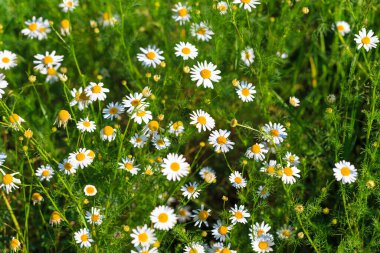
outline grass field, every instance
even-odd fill
[[[380,163],[380,115],[379,98],[380,64],[378,48],[380,2],[368,0],[315,1],[227,0],[223,2],[204,0],[183,2],[158,0],[78,0],[1,0],[0,5],[0,99],[1,130],[0,147],[0,252],[179,252],[192,253],[215,252],[380,252],[380,193],[379,189]]]

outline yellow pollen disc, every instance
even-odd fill
[[[82,234],[80,238],[82,242],[87,242],[88,240],[88,235],[87,234],[83,234],[83,236]]]
[[[32,198],[32,200],[36,201],[40,201],[42,198],[42,196],[38,193],[33,193]]]
[[[198,213],[198,218],[203,221],[204,221],[208,218],[209,214],[207,211],[203,210]]]
[[[228,248],[224,248],[219,252],[222,253],[230,253],[231,252]]]
[[[58,116],[59,120],[63,122],[67,122],[70,118],[71,117],[68,111],[66,110],[61,110],[60,112],[59,110]]]
[[[288,230],[284,230],[282,233],[282,235],[286,237],[290,237],[291,236],[291,232]]]
[[[86,157],[84,153],[78,153],[76,156],[76,160],[78,161],[82,161],[85,160]]]
[[[241,0],[241,2],[245,4],[248,4],[252,1],[250,0]]]
[[[206,124],[206,117],[202,116],[199,116],[197,119],[198,123],[202,124],[202,125]]]
[[[144,117],[146,114],[146,112],[144,111],[139,111],[135,114],[139,117]]]
[[[276,129],[272,129],[270,132],[271,136],[276,137],[280,136],[279,135],[279,131]]]
[[[19,241],[16,239],[12,239],[10,243],[10,248],[13,250],[17,249],[19,245]]]
[[[93,222],[99,221],[100,217],[100,215],[96,214],[92,214],[91,219]]]
[[[158,221],[162,223],[166,223],[168,221],[169,217],[166,213],[162,213],[158,215]]]
[[[71,163],[68,162],[64,164],[64,169],[70,171],[71,171],[72,167]]]
[[[366,37],[362,38],[362,40],[361,40],[363,44],[369,44],[370,42],[370,38],[368,36],[364,36]]]
[[[283,171],[284,172],[286,176],[292,176],[293,174],[292,168],[288,167],[285,167]]]
[[[341,174],[344,176],[349,176],[351,173],[350,169],[347,167],[342,167],[341,170]]]
[[[177,171],[180,169],[180,164],[176,162],[173,162],[170,166],[170,168],[171,170],[176,172]]]
[[[295,160],[295,158],[292,154],[290,157],[289,155],[289,160],[290,162],[294,162]]]
[[[258,247],[262,250],[263,250],[267,249],[269,245],[268,244],[268,243],[264,241],[260,241],[258,245]]]
[[[338,31],[343,31],[344,30],[344,26],[342,25],[338,25],[337,28]]]
[[[247,88],[243,88],[241,91],[242,95],[246,97],[250,95],[250,90]]]
[[[110,17],[109,13],[105,12],[104,14],[103,12],[103,18],[106,22],[107,21],[111,18]]]
[[[179,210],[179,215],[183,217],[184,216],[186,216],[186,211],[184,209],[180,209],[182,210]]]
[[[203,69],[200,73],[201,77],[204,79],[209,79],[211,76],[211,71],[207,69]]]
[[[46,177],[49,176],[50,172],[49,170],[45,170],[42,172],[42,176]]]
[[[242,182],[242,178],[240,177],[235,177],[234,183],[235,182],[237,184],[241,184]]]
[[[164,140],[163,139],[159,139],[159,141],[158,139],[156,143],[160,146],[164,146],[165,144]]]
[[[62,28],[67,29],[70,27],[70,22],[66,19],[65,19],[61,21],[61,24]]]
[[[174,122],[172,126],[174,130],[178,130],[180,126],[182,126],[181,122],[175,122],[175,124]]]
[[[224,5],[220,5],[218,8],[218,10],[222,12],[226,11],[226,6]]]
[[[3,177],[3,184],[8,185],[12,183],[13,181],[13,176],[10,174],[5,174]]]
[[[227,139],[223,136],[219,136],[216,141],[217,141],[218,144],[223,145],[227,143]]]
[[[117,114],[118,113],[118,109],[116,107],[112,107],[109,111],[110,114],[113,115]]]
[[[68,1],[66,4],[67,7],[73,7],[73,2],[72,1]]]
[[[103,128],[103,133],[107,136],[112,136],[114,132],[114,129],[112,127],[108,126],[107,126]]]
[[[96,85],[92,87],[92,92],[97,94],[101,92],[102,88],[101,86],[97,85]]]
[[[56,70],[53,68],[48,68],[47,73],[49,76],[54,76],[56,74]]]
[[[36,23],[31,23],[28,27],[30,31],[35,31],[38,27]]]
[[[251,148],[251,152],[255,154],[259,154],[261,150],[261,149],[259,144],[254,144]]]
[[[144,243],[148,241],[148,234],[144,232],[144,233],[139,234],[138,237],[139,242],[140,242]]]
[[[205,27],[200,27],[199,29],[198,27],[197,33],[200,35],[205,35],[207,31]]]
[[[195,248],[191,248],[189,252],[190,253],[198,253],[198,250]]]
[[[187,55],[191,53],[189,52],[191,52],[189,48],[185,47],[181,50],[182,52],[182,53]]]
[[[218,229],[218,232],[222,235],[226,235],[228,231],[228,227],[222,225],[222,227],[221,225]]]
[[[51,220],[56,221],[56,222],[61,220],[61,218],[60,214],[56,211],[54,211],[51,215]]]
[[[183,8],[178,11],[178,15],[181,17],[183,17],[187,15],[187,10],[184,8]]]
[[[3,57],[2,60],[3,64],[4,62],[5,64],[10,62],[10,59],[7,57]]]
[[[136,137],[136,142],[138,143],[142,142],[142,139],[138,137],[137,139]]]
[[[269,174],[273,174],[275,172],[275,168],[273,166],[269,166],[267,169],[267,173]]]
[[[43,63],[46,65],[53,63],[53,58],[52,57],[48,55],[49,56],[45,56],[43,60]]]
[[[46,31],[46,28],[44,27],[42,27],[38,30],[42,33]]]
[[[243,217],[243,216],[242,212],[238,211],[235,212],[235,217],[238,219],[242,219]]]
[[[96,190],[92,187],[87,187],[86,190],[88,194],[93,194],[95,191]]]
[[[15,114],[13,114],[9,117],[9,121],[14,124],[14,123],[19,122],[20,118],[19,115],[18,115],[14,113]]]
[[[151,51],[147,53],[146,56],[149,60],[151,60],[155,59],[156,55],[153,51]]]
[[[124,166],[125,169],[129,170],[129,171],[133,169],[134,167],[132,163],[125,163]]]
[[[193,186],[189,186],[188,185],[187,190],[189,193],[193,193],[195,191],[195,187]]]
[[[88,151],[88,156],[93,159],[95,157],[95,153],[91,150]]]
[[[131,105],[134,107],[138,106],[139,104],[140,106],[140,100],[136,99],[135,99],[131,101]]]
[[[265,231],[261,229],[257,231],[257,235],[258,237],[262,235],[264,232]]]
[[[87,128],[91,126],[91,123],[89,121],[85,121],[82,123],[83,125],[84,126]]]
[[[148,124],[148,128],[152,131],[157,131],[159,127],[159,123],[156,121],[150,121]]]

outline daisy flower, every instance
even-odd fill
[[[153,66],[153,68],[157,68],[155,67],[160,64],[162,60],[166,59],[162,56],[163,52],[155,46],[150,46],[150,45],[146,48],[140,48],[140,51],[143,53],[139,53],[137,56],[138,59],[144,66],[149,67]]]
[[[347,162],[344,160],[335,164],[335,168],[333,169],[334,173],[335,178],[336,176],[337,181],[342,181],[343,184],[356,182],[357,176],[357,171],[353,164],[352,166],[350,163],[351,162]]]
[[[9,116],[9,121],[11,124],[12,128],[15,128],[13,129],[18,130],[19,125],[22,125],[20,124],[26,121],[18,115],[19,114],[13,113]]]
[[[183,123],[182,121],[178,121],[174,122],[170,122],[169,125],[169,133],[176,135],[174,136],[178,136],[180,135],[184,132],[184,128]]]
[[[197,243],[191,243],[185,247],[183,253],[205,253],[205,250],[203,246],[201,245],[203,244]]]
[[[234,0],[233,2],[234,4],[238,4],[240,8],[241,7],[242,9],[242,7],[249,12],[251,12],[252,8],[256,8],[256,5],[260,4],[260,1],[258,0]]]
[[[34,192],[36,193],[33,193],[31,198],[32,198],[33,205],[41,203],[44,199],[40,193]]]
[[[241,53],[241,59],[244,63],[246,66],[250,66],[254,61],[255,56],[254,54],[254,50],[252,48],[248,47],[244,49]]]
[[[194,23],[191,27],[191,35],[201,41],[206,41],[206,42],[210,40],[214,34],[214,32],[209,28],[207,23],[205,22],[201,22],[198,24]]]
[[[100,136],[102,140],[106,140],[110,142],[114,140],[115,140],[116,136],[116,134],[117,130],[110,126],[105,126],[105,127],[101,129],[100,134]]]
[[[208,227],[208,223],[207,220],[210,215],[211,211],[211,209],[206,210],[204,209],[204,205],[202,204],[200,209],[193,210],[193,215],[190,216],[192,217],[194,222],[195,222],[195,226],[197,226],[200,228],[202,224],[206,224],[204,225]]]
[[[53,211],[51,215],[50,216],[49,224],[53,226],[55,225],[59,225],[62,221],[63,219],[61,215],[58,211]]]
[[[128,157],[122,159],[122,163],[118,163],[119,167],[119,169],[126,170],[132,174],[132,175],[136,175],[140,169],[139,166],[140,165],[135,165],[135,161],[133,157],[130,158]]]
[[[290,97],[289,100],[289,104],[293,106],[294,107],[298,107],[300,104],[300,100],[297,98],[293,96],[294,97]]]
[[[245,154],[248,158],[252,159],[253,157],[255,160],[256,161],[261,161],[265,159],[265,154],[269,152],[268,151],[267,148],[266,150],[263,144],[259,144],[257,143],[248,148]]]
[[[274,123],[270,122],[269,123],[264,125],[263,130],[266,134],[268,136],[264,136],[264,137],[268,142],[272,142],[272,141],[276,144],[280,144],[287,136],[284,126],[278,123]]]
[[[238,171],[234,171],[234,172],[230,174],[229,179],[233,187],[240,189],[246,187],[246,181]]]
[[[207,63],[207,61],[205,61],[202,63],[197,62],[197,65],[195,65],[190,69],[191,79],[192,81],[196,81],[197,83],[196,82],[197,87],[201,86],[202,84],[205,88],[209,88],[213,89],[213,82],[218,82],[222,78],[218,75],[222,72],[220,70],[216,70],[217,66],[212,63]]]
[[[64,56],[60,55],[56,55],[56,51],[52,51],[51,53],[47,51],[46,50],[45,55],[41,54],[38,54],[33,57],[37,60],[34,60],[33,62],[36,66],[33,68],[39,71],[45,70],[46,72],[48,68],[52,68],[52,67],[56,68],[56,69],[60,67],[61,63],[63,60]]]
[[[236,92],[241,100],[244,102],[250,102],[254,100],[254,95],[252,94],[256,94],[255,86],[252,85],[252,83],[248,83],[245,81],[241,81],[237,87],[236,88]]]
[[[170,145],[171,144],[169,139],[166,137],[158,134],[154,134],[152,141],[156,149],[160,150],[168,148]]]
[[[5,50],[4,51],[0,51],[0,69],[4,69],[7,70],[16,66],[17,66],[16,60],[17,58],[16,54],[12,53],[11,51]]]
[[[126,108],[128,113],[132,113],[133,112],[139,108],[143,108],[142,109],[150,105],[149,104],[148,102],[145,102],[146,98],[144,98],[142,93],[136,93],[132,94],[132,93],[124,99],[123,102],[124,107]]]
[[[130,142],[134,147],[141,148],[144,146],[147,141],[147,137],[144,135],[140,135],[136,133],[135,135],[131,137]]]
[[[211,248],[210,252],[227,253],[225,252],[230,253],[237,253],[237,251],[231,249],[231,248],[230,244],[226,245],[222,244],[224,243],[218,242],[216,243],[214,243]]]
[[[14,175],[19,174],[18,172],[10,174],[6,174],[1,168],[0,171],[2,175],[0,182],[1,183],[0,188],[3,188],[8,195],[14,189],[20,188],[15,184],[21,184],[21,180],[14,177]]]
[[[70,106],[78,105],[79,110],[82,110],[88,107],[89,104],[92,103],[92,102],[89,96],[86,95],[86,92],[84,92],[82,87],[81,86],[78,90],[75,88],[73,88],[70,92],[72,96],[74,99],[70,102]]]
[[[182,195],[187,198],[190,199],[194,199],[198,198],[198,197],[200,193],[200,189],[198,189],[198,184],[195,182],[191,182],[187,184],[186,184],[181,187]]]
[[[40,40],[47,39],[47,34],[51,32],[49,20],[45,19],[44,21],[41,16],[39,19],[38,38]]]
[[[219,219],[216,224],[213,225],[212,234],[214,236],[215,240],[219,240],[219,241],[223,242],[228,238],[228,234],[232,228],[232,226],[228,226],[220,221]]]
[[[74,165],[83,169],[84,168],[91,164],[93,160],[90,156],[90,150],[86,150],[85,148],[81,148],[76,152],[75,152],[69,154],[69,159],[70,163]]]
[[[12,240],[10,242],[10,246],[9,246],[11,251],[15,252],[19,250],[20,248],[21,250],[21,244],[20,242],[17,238],[13,237],[12,236]]]
[[[286,184],[294,184],[296,181],[295,177],[301,178],[300,177],[299,172],[301,171],[295,167],[289,164],[285,167],[284,167],[281,173],[282,175],[282,181]]]
[[[183,177],[189,174],[190,170],[190,164],[188,164],[183,156],[184,155],[173,154],[175,153],[169,153],[166,158],[164,158],[162,163],[161,166],[163,168],[161,172],[166,176],[169,181],[177,181],[181,179]]]
[[[131,119],[135,119],[133,120],[138,124],[142,124],[142,122],[147,123],[152,119],[152,115],[151,111],[148,111],[143,108],[140,108],[134,112],[131,117]]]
[[[208,140],[209,142],[214,148],[216,152],[221,152],[225,153],[229,151],[231,149],[233,149],[233,146],[235,143],[229,140],[230,131],[224,130],[218,129],[220,130],[214,130],[210,135]]]
[[[124,112],[124,107],[120,104],[117,102],[111,102],[102,110],[103,116],[106,119],[111,119],[111,120],[120,116],[120,114]]]
[[[181,42],[177,44],[176,45],[174,49],[175,49],[175,54],[177,57],[181,57],[184,59],[182,60],[194,59],[197,57],[198,53],[198,52],[197,48],[193,45],[187,42]]]
[[[69,20],[67,19],[63,19],[60,23],[60,32],[62,36],[69,36],[71,31],[71,25]]]
[[[296,155],[289,152],[288,151],[285,155],[285,157],[283,159],[292,165],[297,166],[299,163],[299,157]]]
[[[40,40],[42,39],[40,31],[41,28],[43,28],[43,23],[42,18],[41,16],[38,20],[34,15],[33,18],[30,20],[25,21],[25,23],[27,26],[27,28],[25,28],[20,32],[24,35],[31,39],[37,38]]]
[[[290,239],[288,238],[292,237],[293,233],[293,228],[289,225],[285,225],[287,224],[283,225],[283,227],[282,227],[276,232],[280,239]]]
[[[154,230],[150,228],[145,224],[144,226],[139,226],[136,228],[132,230],[131,237],[133,238],[132,243],[135,247],[140,246],[148,246],[154,243],[156,240],[157,239],[155,235]]]
[[[260,253],[264,253],[273,251],[273,250],[272,246],[274,245],[273,238],[267,234],[264,234],[260,236],[255,238],[252,242],[252,247],[253,251]]]
[[[212,183],[216,181],[216,175],[214,170],[210,167],[203,167],[199,172],[199,176],[200,174],[201,178],[205,180],[205,182],[210,183]]]
[[[227,13],[228,7],[227,3],[223,1],[219,2],[218,1],[217,7],[216,5],[218,11],[223,15]]]
[[[39,72],[42,74],[47,76],[46,77],[45,82],[48,83],[54,83],[58,81],[63,75],[57,72],[57,69],[54,67],[50,67],[43,69]]]
[[[112,27],[118,22],[118,18],[107,12],[104,12],[99,20],[99,23],[102,24],[103,27],[107,27],[111,26]]]
[[[332,25],[333,31],[336,27],[336,29],[343,37],[346,33],[347,35],[350,31],[350,26],[347,22],[343,21],[337,21],[336,23]]]
[[[245,209],[244,205],[240,205],[239,208],[235,203],[235,207],[230,209],[229,213],[230,212],[232,216],[230,218],[232,224],[241,223],[245,224],[246,222],[247,224],[247,220],[246,218],[250,217],[250,213]]]
[[[191,113],[190,116],[191,121],[190,124],[195,125],[198,130],[198,132],[204,131],[211,130],[215,127],[215,120],[206,112],[202,110],[196,110]]]
[[[159,122],[155,120],[151,120],[145,127],[144,125],[143,132],[144,134],[148,134],[148,133],[153,135],[158,134],[159,129],[160,130],[163,130],[163,128],[160,128],[159,123]]]
[[[151,212],[150,217],[151,221],[154,225],[154,228],[160,230],[167,230],[172,229],[175,225],[177,221],[177,218],[175,214],[173,209],[167,206],[158,206]]]
[[[63,12],[67,13],[68,11],[72,12],[79,4],[78,0],[63,0],[62,3],[59,4],[59,6],[62,10]]]
[[[369,30],[367,34],[367,32],[365,28],[362,28],[362,30],[358,32],[360,33],[355,35],[355,41],[358,45],[358,49],[362,48],[363,47],[368,52],[371,48],[375,48],[378,46],[376,45],[379,41],[378,37],[376,36],[372,30]]]
[[[68,160],[70,159],[65,159],[61,162],[63,163],[58,164],[58,168],[67,175],[71,175],[76,173],[77,167],[78,166],[73,164]]]
[[[257,193],[258,194],[260,198],[265,199],[270,196],[269,190],[268,192],[265,186],[259,186]]]
[[[190,207],[186,206],[179,208],[178,211],[177,217],[179,222],[183,223],[184,222],[185,222],[190,219],[191,214],[190,211]]]
[[[102,223],[103,215],[100,214],[100,209],[93,207],[91,208],[91,212],[87,211],[86,214],[86,218],[89,223],[93,225],[100,225]]]
[[[185,3],[184,5],[180,2],[176,4],[175,4],[173,9],[172,7],[172,10],[174,13],[174,14],[172,17],[175,21],[180,23],[181,26],[190,20],[190,15],[189,13],[191,9],[191,7],[186,5]]]
[[[86,196],[95,196],[97,194],[97,190],[95,186],[93,185],[86,185],[84,189],[84,192]]]
[[[250,226],[252,227],[248,230],[250,230],[250,238],[252,234],[254,238],[259,237],[268,233],[268,232],[271,228],[270,226],[263,221],[260,225],[257,221],[254,225]]]
[[[106,98],[106,93],[108,93],[110,89],[102,87],[105,85],[102,83],[98,83],[90,82],[90,85],[85,88],[85,92],[88,97],[89,97],[91,101],[97,101],[95,100],[104,101]]]
[[[4,90],[2,89],[4,89],[8,86],[8,82],[5,80],[3,79],[5,79],[5,75],[1,73],[0,74],[0,98],[2,98],[3,94],[5,94]]]
[[[61,127],[66,128],[68,122],[71,118],[71,117],[70,113],[66,110],[60,110],[54,124],[58,124],[58,127]]]
[[[96,128],[95,122],[88,119],[88,117],[81,119],[77,122],[77,127],[82,133],[87,132],[93,132]]]
[[[52,178],[54,174],[54,170],[52,169],[51,165],[47,164],[48,165],[42,165],[37,169],[35,175],[41,180],[39,181],[44,181],[44,180],[48,181]]]
[[[90,231],[86,228],[82,229],[81,229],[77,232],[75,232],[74,237],[75,240],[78,245],[79,243],[81,248],[83,247],[87,248],[91,247],[91,243],[94,242],[92,238],[91,237]]]

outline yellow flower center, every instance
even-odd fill
[[[258,245],[258,247],[262,250],[263,250],[267,249],[269,245],[268,244],[268,243],[264,241],[260,241]]]
[[[124,166],[125,169],[129,170],[129,171],[133,169],[134,167],[132,163],[125,163]]]
[[[170,168],[171,170],[176,172],[177,171],[180,169],[180,164],[176,162],[172,162],[174,163],[171,163]]]
[[[243,217],[243,213],[240,211],[236,211],[235,213],[235,217],[238,219],[242,219]]]
[[[183,17],[187,15],[187,10],[184,8],[182,8],[178,11],[178,15],[181,17]]]
[[[33,193],[32,198],[32,200],[36,201],[40,201],[42,198],[42,196],[38,193]]]
[[[18,248],[20,243],[19,242],[17,239],[12,239],[10,243],[10,246],[11,250],[14,250]]]
[[[221,225],[218,229],[218,232],[222,235],[226,235],[228,231],[228,227],[222,225],[222,227]]]
[[[257,235],[258,237],[262,235],[264,232],[265,231],[261,229],[257,231]]]
[[[66,122],[70,119],[70,115],[68,111],[66,110],[61,110],[58,115],[59,120],[62,122]]]
[[[82,234],[80,238],[82,242],[87,242],[88,240],[88,235],[87,234],[83,234],[83,236]]]
[[[291,232],[288,230],[284,230],[282,233],[282,235],[289,238],[291,236]]]
[[[225,5],[221,4],[218,8],[218,10],[222,12],[226,11],[226,9],[227,9]]]
[[[211,71],[207,69],[203,69],[200,73],[201,77],[204,79],[209,79],[211,76]]]
[[[86,157],[84,153],[80,152],[82,153],[78,153],[76,156],[76,160],[78,161],[82,161],[85,160]]]
[[[252,1],[250,0],[241,0],[241,3],[248,4]]]
[[[162,214],[159,214],[158,219],[158,221],[162,223],[166,223],[167,222],[169,218],[168,214],[164,213],[160,213]]]
[[[139,117],[144,117],[146,114],[146,112],[142,110],[140,111],[139,111],[135,114]]]
[[[189,193],[193,193],[195,191],[195,187],[193,186],[189,186],[188,185],[187,190]]]
[[[344,176],[349,176],[351,173],[350,169],[347,167],[342,167],[341,170],[341,174]]]
[[[228,248],[224,248],[219,252],[222,253],[230,253],[231,252]]]
[[[53,68],[48,68],[47,73],[49,76],[54,76],[56,74],[56,70]]]
[[[83,127],[84,126],[87,128],[91,126],[91,123],[88,121],[84,121],[83,123]]]
[[[203,125],[206,124],[206,117],[202,116],[199,116],[197,120],[198,122],[199,123]]]
[[[241,91],[242,95],[246,97],[250,95],[250,90],[247,88],[243,88]]]
[[[227,143],[227,139],[223,136],[219,136],[217,139],[217,143],[221,145],[223,145]]]
[[[43,60],[43,63],[46,65],[53,63],[53,58],[52,57],[48,55],[49,56],[45,56]]]
[[[275,172],[275,168],[273,166],[269,166],[267,169],[267,173],[269,174],[273,174]]]
[[[173,123],[173,127],[172,125],[173,129],[177,130],[183,125],[181,121],[180,121]]]
[[[118,108],[114,107],[112,107],[109,111],[110,114],[113,115],[117,114],[118,112]]]
[[[86,192],[89,194],[93,194],[95,191],[94,187],[90,187],[92,186],[86,188]]]
[[[140,106],[140,100],[139,99],[135,99],[131,101],[131,105],[134,107],[138,106],[139,104]]]
[[[97,85],[96,85],[92,87],[92,92],[97,94],[101,92],[102,88],[101,86]]]
[[[72,165],[71,163],[67,162],[64,164],[64,169],[68,171],[71,171],[73,166]]]
[[[296,161],[295,160],[295,157],[292,155],[289,156],[289,161],[292,162]]]
[[[103,12],[103,18],[106,22],[107,21],[111,18],[110,17],[109,13],[105,12],[104,14]]]
[[[32,130],[29,129],[24,132],[24,136],[27,138],[32,138],[33,134]]]
[[[61,24],[62,28],[67,29],[70,27],[70,23],[69,20],[65,19],[61,21]]]
[[[138,137],[138,139],[137,137],[135,141],[138,143],[141,143],[142,141],[142,139]]]
[[[209,213],[207,211],[203,210],[198,213],[198,217],[201,221],[205,221],[209,216]]]
[[[91,150],[88,151],[88,156],[93,159],[95,157],[95,153]]]
[[[254,144],[251,148],[251,152],[255,154],[259,154],[261,150],[261,149],[259,144]]]
[[[370,38],[368,36],[364,36],[366,37],[362,38],[362,40],[361,40],[363,44],[369,44],[370,42]]]
[[[338,25],[337,28],[338,31],[344,31],[344,26],[342,25]]]
[[[67,3],[66,1],[66,6],[69,7],[73,7],[73,2],[72,1],[68,1]]]
[[[103,133],[107,136],[112,136],[114,132],[114,130],[111,126],[107,126],[103,128]]]
[[[271,136],[276,137],[280,136],[279,135],[279,131],[276,129],[272,129],[270,132]]]
[[[156,121],[150,121],[148,124],[148,128],[152,131],[157,131],[159,127],[159,123]]]
[[[147,53],[146,56],[149,60],[151,60],[155,59],[156,55],[153,51],[151,51]]]
[[[49,176],[50,172],[49,170],[45,170],[42,172],[42,176],[47,177]]]
[[[284,172],[286,176],[292,176],[293,175],[293,171],[291,167],[285,167],[283,171]]]
[[[14,124],[14,123],[19,122],[20,118],[19,115],[18,115],[14,113],[15,114],[13,114],[9,117],[9,121]]]
[[[200,35],[205,35],[207,31],[205,27],[200,27],[199,29],[198,27],[197,33]]]
[[[94,223],[95,222],[99,221],[100,217],[100,215],[96,214],[92,214],[91,219]]]
[[[138,240],[143,243],[147,242],[148,240],[148,234],[144,232],[145,233],[142,233],[138,235]]]
[[[5,64],[10,62],[10,59],[7,57],[3,57],[2,60],[3,64],[4,62]]]
[[[31,23],[28,27],[30,31],[35,31],[38,27],[36,23]]]
[[[54,211],[51,215],[51,220],[55,221],[56,222],[60,221],[61,219],[61,218],[60,214],[56,211]]]
[[[42,33],[46,31],[46,28],[44,27],[42,27],[38,30]]]
[[[235,182],[237,184],[241,184],[242,182],[242,178],[240,177],[235,177],[234,183]]]
[[[5,174],[3,177],[3,183],[6,185],[8,185],[12,183],[13,181],[13,176],[10,174]]]
[[[189,252],[190,253],[198,253],[198,250],[195,248],[191,248]]]
[[[182,49],[182,53],[187,55],[191,53],[189,52],[191,52],[189,48],[185,47]]]
[[[186,216],[186,210],[184,209],[180,209],[179,211],[179,215],[183,217],[184,216]]]

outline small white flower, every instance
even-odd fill
[[[248,47],[244,49],[241,53],[241,59],[247,67],[248,66],[249,66],[253,64],[255,56],[254,54],[254,50],[252,48]]]
[[[350,26],[347,22],[343,21],[338,21],[334,24],[333,25],[333,29],[334,31],[336,27],[337,32],[338,31],[343,37],[346,33],[347,35],[350,31]]]
[[[86,228],[82,229],[81,229],[77,232],[75,232],[74,237],[75,240],[78,245],[79,243],[81,248],[83,247],[87,248],[91,247],[91,243],[94,242],[92,238],[91,237],[90,231]]]
[[[102,83],[98,83],[90,82],[90,85],[85,88],[85,92],[88,97],[89,97],[91,101],[97,101],[95,100],[103,101],[105,100],[107,95],[105,94],[109,92],[109,90],[110,89],[102,87],[105,85]]]
[[[298,107],[300,104],[300,100],[297,98],[293,96],[294,97],[290,97],[289,100],[289,104],[293,106],[294,107]]]
[[[12,53],[11,51],[5,50],[4,51],[0,51],[0,69],[4,69],[7,70],[16,66],[17,66],[16,60],[17,58],[16,54]]]
[[[355,35],[355,41],[358,45],[358,49],[360,49],[362,46],[368,52],[371,48],[375,48],[377,47],[377,43],[379,43],[379,40],[372,30],[369,30],[367,34],[367,32],[365,28],[362,28],[362,30],[358,32],[360,33]]]
[[[140,62],[142,62],[143,65],[147,67],[151,67],[152,66],[154,68],[161,63],[161,61],[165,59],[162,55],[163,53],[163,51],[162,51],[155,46],[151,46],[149,45],[146,49],[144,48],[140,48],[141,53],[138,54],[137,57]]]
[[[244,102],[250,102],[254,100],[254,94],[256,94],[255,86],[252,85],[252,83],[248,83],[245,81],[241,81],[237,87],[236,88],[236,92],[241,100]]]
[[[186,184],[181,187],[182,195],[187,198],[190,199],[197,199],[200,193],[200,189],[198,188],[198,184],[195,182],[191,182],[187,184]]]
[[[334,173],[335,178],[336,176],[337,181],[342,181],[343,184],[350,183],[348,184],[355,182],[357,178],[358,174],[356,168],[349,162],[347,162],[344,160],[335,164],[335,168],[333,169]]]
[[[197,111],[193,111],[190,115],[191,122],[190,123],[191,125],[195,125],[198,130],[198,132],[209,130],[212,130],[215,126],[215,120],[206,112],[202,110],[195,110]]]
[[[211,135],[210,135],[208,140],[209,142],[214,148],[216,152],[221,152],[225,153],[233,149],[233,146],[235,143],[229,140],[230,133],[229,131],[220,129],[221,130],[216,130],[212,131]]]
[[[186,42],[181,42],[177,44],[176,45],[174,49],[175,49],[175,54],[177,57],[181,57],[184,59],[182,60],[194,59],[197,57],[198,53],[198,51],[196,47],[190,43]]]
[[[198,24],[194,23],[191,27],[191,32],[192,36],[197,37],[198,40],[202,41],[206,41],[206,42],[210,40],[214,34],[215,33],[211,30],[206,22],[201,22]]]
[[[51,165],[47,164],[48,165],[41,165],[37,170],[35,174],[40,180],[40,181],[44,181],[44,180],[48,181],[52,178],[54,174],[54,170],[52,169]]]

